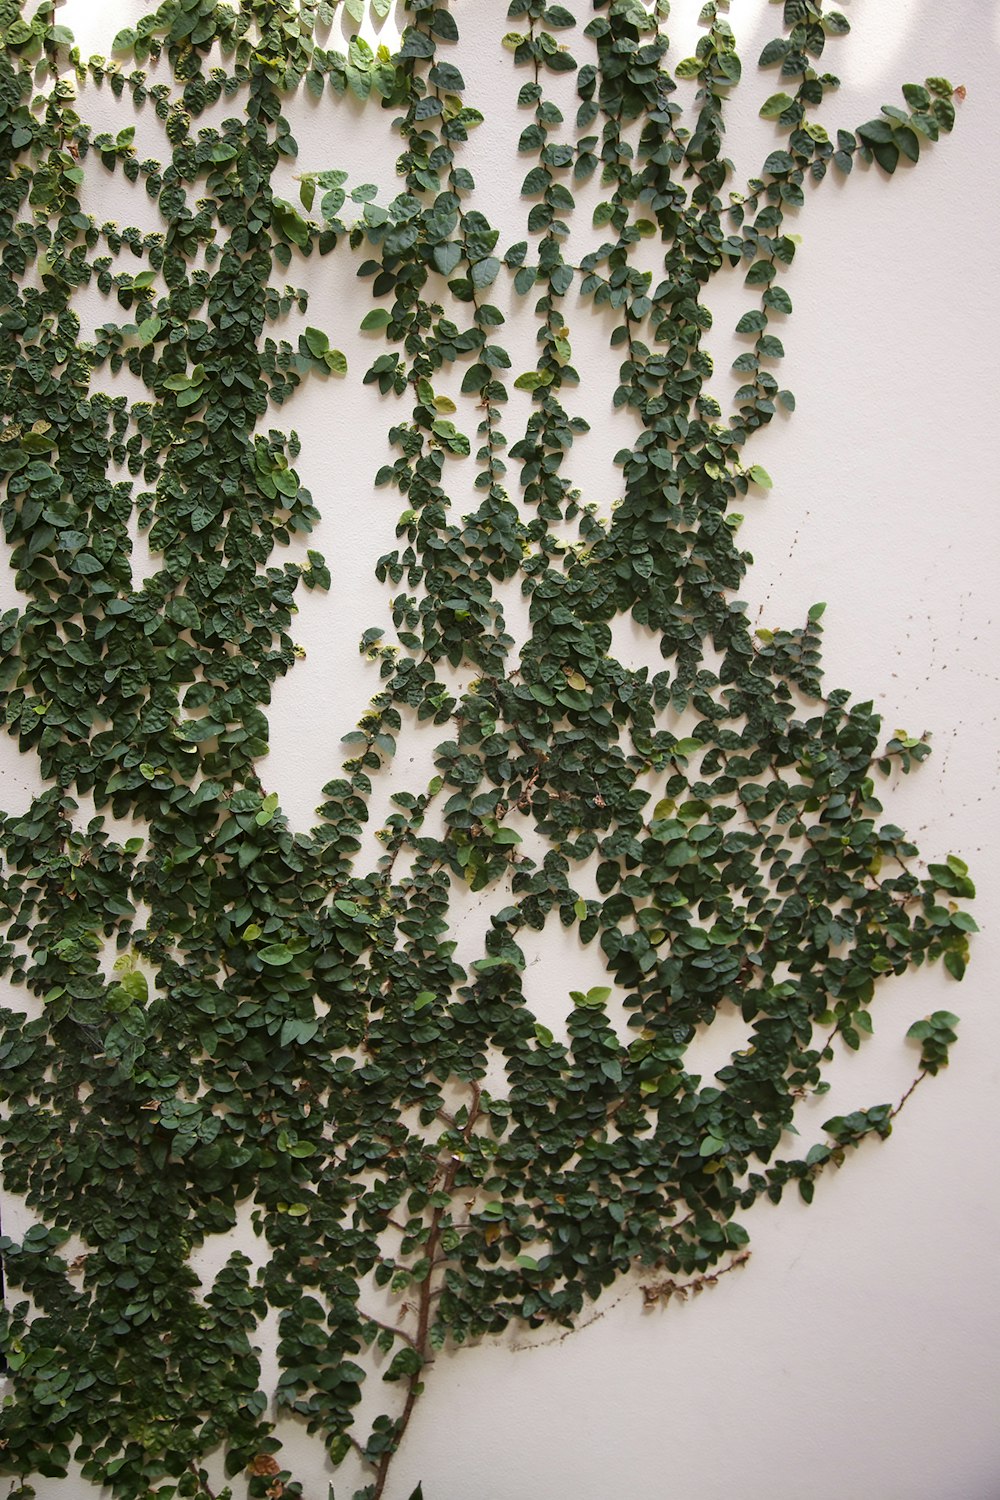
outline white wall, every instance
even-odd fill
[[[798,227],[805,239],[787,284],[797,309],[787,328],[785,376],[799,409],[762,434],[754,452],[776,481],[768,498],[749,502],[743,536],[757,559],[742,593],[764,625],[799,623],[810,603],[826,599],[826,682],[875,698],[890,728],[933,731],[934,757],[886,799],[886,814],[915,834],[927,859],[962,853],[980,884],[973,964],[961,989],[937,971],[889,985],[878,999],[878,1035],[838,1070],[828,1112],[899,1097],[914,1069],[901,1037],[912,1020],[942,1006],[963,1016],[951,1068],[917,1092],[888,1144],[865,1146],[842,1173],[821,1182],[811,1209],[793,1200],[749,1214],[753,1263],[692,1304],[644,1315],[639,1290],[625,1284],[590,1326],[570,1337],[542,1336],[439,1358],[409,1433],[390,1500],[403,1500],[419,1477],[429,1500],[923,1500],[993,1500],[1000,1495],[1000,1308],[993,1262],[1000,1218],[996,1173],[1000,1020],[993,981],[1000,961],[1000,821],[998,817],[997,440],[995,104],[1000,14],[983,0],[853,0],[851,37],[831,48],[829,65],[845,82],[827,116],[849,127],[899,100],[898,84],[940,73],[968,86],[955,133],[891,179],[864,169],[811,195]],[[307,321],[326,328],[352,361],[346,383],[306,386],[286,413],[303,438],[302,472],[325,519],[317,541],[334,567],[333,593],[304,597],[297,633],[309,656],[276,691],[267,782],[303,827],[335,766],[338,736],[351,726],[376,684],[355,651],[361,628],[388,620],[387,596],[370,576],[373,558],[391,547],[397,504],[370,481],[384,457],[387,411],[360,382],[373,342],[355,333],[368,293],[356,300],[349,261],[338,256],[288,272],[314,293]],[[506,0],[457,0],[467,95],[488,117],[466,154],[504,246],[524,236],[515,76],[501,48]],[[571,330],[584,385],[577,405],[595,429],[572,461],[587,498],[613,500],[625,419],[608,402],[617,360],[582,312]],[[302,170],[362,163],[357,176],[390,185],[396,146],[381,110],[332,113],[303,103],[294,117]],[[763,0],[738,0],[729,11],[749,76],[728,146],[743,174],[755,169],[774,140],[755,108],[777,85],[767,73],[758,90],[752,63],[778,16]],[[90,51],[108,51],[112,34],[147,8],[133,0],[68,0],[60,15]],[[719,372],[740,304],[736,278],[712,304]],[[135,223],[144,197],[116,178],[101,215]],[[675,0],[676,59],[692,49],[699,0]],[[297,1444],[309,1500],[327,1493],[321,1449]],[[4,742],[5,807],[19,803],[26,770]],[[88,118],[117,118],[107,90],[80,110]],[[507,341],[531,365],[531,316]],[[529,405],[514,399],[505,428],[516,434]],[[77,1493],[73,1484],[39,1487],[39,1495]],[[713,387],[724,401],[729,376],[721,372]]]

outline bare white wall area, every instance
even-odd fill
[[[879,1034],[836,1072],[830,1109],[899,1098],[916,1062],[901,1040],[909,1023],[938,1007],[962,1017],[951,1067],[918,1091],[887,1144],[864,1146],[841,1174],[822,1180],[810,1209],[793,1199],[750,1213],[752,1264],[691,1303],[644,1314],[638,1286],[625,1282],[575,1335],[517,1337],[438,1358],[408,1436],[390,1500],[403,1500],[419,1477],[427,1500],[993,1500],[1000,1496],[1000,1306],[993,1263],[1000,1234],[1000,1012],[995,991],[1000,959],[1000,667],[997,443],[997,90],[1000,12],[985,0],[844,0],[853,31],[827,54],[844,85],[823,118],[853,127],[900,99],[899,84],[942,73],[968,89],[954,133],[890,179],[864,167],[811,193],[796,229],[804,239],[786,284],[794,300],[783,377],[799,399],[795,416],[775,420],[752,451],[775,479],[767,499],[748,500],[742,538],[756,559],[742,592],[762,625],[797,625],[812,602],[825,599],[826,683],[875,700],[889,730],[932,731],[933,758],[885,796],[887,817],[912,831],[926,859],[961,853],[980,886],[972,965],[961,988],[935,969],[887,986],[878,999]],[[325,328],[351,362],[347,380],[307,386],[278,415],[302,437],[301,474],[324,518],[314,539],[334,569],[331,594],[303,594],[296,631],[307,656],[274,691],[271,754],[262,773],[297,827],[308,827],[322,784],[337,772],[339,736],[352,726],[378,683],[356,649],[362,628],[389,621],[388,594],[373,578],[374,559],[392,547],[399,498],[372,487],[394,411],[360,380],[376,348],[357,327],[369,303],[348,256],[293,263],[287,278],[311,290],[308,317],[287,319],[288,337],[308,323]],[[525,235],[516,75],[499,39],[508,28],[505,0],[455,0],[467,96],[487,117],[464,156],[504,248]],[[632,431],[610,402],[619,358],[582,302],[570,329],[583,383],[574,406],[593,426],[568,468],[589,499],[609,506],[621,481],[611,459]],[[318,108],[304,98],[292,112],[300,153],[282,192],[294,196],[293,172],[340,166],[395,193],[391,111]],[[765,0],[733,0],[728,12],[746,68],[727,148],[744,178],[779,141],[756,109],[778,83],[752,66],[779,15]],[[140,0],[66,0],[59,12],[88,53],[109,53],[111,36],[148,9]],[[731,328],[745,303],[738,273],[714,295],[715,392],[726,408]],[[1,805],[13,809],[31,793],[30,767],[7,740],[0,743]],[[308,1500],[325,1500],[331,1475],[319,1446],[289,1434]],[[531,298],[503,330],[517,370],[534,365]],[[140,223],[145,195],[111,178],[101,216]],[[693,51],[700,0],[674,0],[672,61]],[[565,984],[570,955],[556,947],[537,954],[537,986]],[[102,129],[128,107],[89,89],[80,112]],[[585,250],[596,186],[582,193],[576,233]],[[530,405],[514,391],[504,428],[519,433]],[[83,1485],[38,1482],[39,1497],[83,1495]],[[378,34],[393,47],[403,20],[393,17]],[[98,295],[82,317],[105,321]],[[590,7],[569,1],[584,25]]]

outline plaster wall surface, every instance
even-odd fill
[[[522,1335],[437,1360],[389,1500],[403,1500],[419,1477],[430,1500],[995,1500],[1000,1494],[1000,1305],[993,1266],[1000,1225],[998,1099],[1000,1026],[995,977],[1000,967],[1000,653],[996,463],[997,366],[995,84],[1000,56],[1000,12],[985,0],[852,0],[852,35],[831,48],[829,66],[844,80],[823,118],[852,127],[899,99],[898,84],[942,73],[968,88],[955,132],[888,181],[873,168],[810,192],[796,229],[804,239],[786,283],[794,302],[783,375],[799,406],[758,436],[751,456],[775,478],[767,498],[748,500],[742,537],[755,559],[742,593],[761,626],[793,625],[823,599],[826,683],[875,700],[887,727],[932,732],[933,758],[885,795],[886,817],[913,832],[926,859],[962,854],[980,885],[973,964],[961,989],[937,968],[886,986],[877,999],[875,1038],[838,1064],[821,1114],[900,1097],[915,1070],[905,1028],[934,1008],[956,1009],[963,1019],[951,1066],[917,1093],[887,1144],[865,1146],[842,1173],[824,1179],[809,1210],[792,1198],[750,1213],[751,1266],[691,1303],[644,1314],[638,1286],[625,1282],[569,1337]],[[338,744],[378,685],[355,645],[363,628],[389,620],[388,593],[373,578],[374,559],[392,546],[397,502],[372,486],[395,412],[360,381],[377,345],[357,328],[371,301],[348,256],[293,262],[287,278],[311,291],[308,316],[288,319],[286,338],[308,322],[326,329],[351,362],[346,381],[307,384],[280,416],[302,436],[301,472],[324,518],[312,540],[333,566],[332,593],[303,596],[297,630],[307,658],[276,688],[265,782],[302,829],[339,761]],[[516,74],[499,42],[508,25],[503,0],[457,0],[466,95],[487,117],[464,154],[503,247],[524,236]],[[618,364],[604,328],[581,305],[570,327],[582,383],[576,407],[593,426],[570,468],[586,499],[608,508],[621,484],[611,458],[632,431],[610,402]],[[293,173],[340,166],[394,194],[392,113],[298,102],[291,113],[300,151],[281,193],[294,197]],[[765,0],[736,0],[728,12],[744,56],[745,82],[734,103],[728,144],[740,180],[779,142],[755,111],[778,83],[751,65],[777,19]],[[111,36],[146,10],[134,0],[67,0],[59,14],[88,52],[109,52]],[[725,406],[737,342],[726,333],[749,301],[739,272],[714,283],[716,394]],[[557,1012],[586,955],[542,942],[530,977],[540,1004]],[[30,764],[0,742],[3,806],[19,808],[36,785]],[[320,1447],[288,1431],[309,1500],[325,1496],[330,1478]],[[143,196],[117,178],[99,185],[103,216],[142,223]],[[422,785],[436,736],[414,732],[395,785]],[[678,0],[671,23],[673,61],[693,51],[699,4]],[[512,307],[506,342],[518,370],[532,366],[533,321]],[[101,129],[125,123],[110,93],[85,91],[81,112]],[[582,253],[599,235],[588,227],[597,186],[580,195],[575,232]],[[637,661],[658,661],[650,636],[625,630],[615,644]],[[206,1270],[237,1246],[256,1253],[248,1226],[206,1253]],[[515,391],[504,427],[517,434],[531,406]],[[461,917],[474,947],[487,918],[473,903]],[[80,315],[93,326],[107,317],[96,294]],[[38,1484],[40,1497],[76,1494],[70,1482]],[[22,1208],[8,1200],[4,1223],[15,1234]],[[393,45],[400,27],[391,17],[379,35]],[[525,628],[515,597],[509,623]]]

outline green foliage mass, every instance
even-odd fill
[[[355,1499],[378,1500],[434,1353],[522,1323],[571,1327],[591,1300],[638,1267],[650,1301],[706,1285],[747,1259],[740,1214],[794,1184],[808,1202],[817,1176],[869,1134],[888,1135],[898,1104],[838,1116],[802,1159],[785,1156],[798,1101],[824,1090],[823,1064],[870,1033],[877,981],[939,956],[960,979],[974,922],[957,904],[974,890],[958,858],[924,868],[902,829],[881,821],[874,777],[923,759],[928,746],[900,733],[883,746],[873,705],[821,688],[819,605],[798,628],[753,633],[736,594],[747,566],[731,504],[771,478],[744,455],[755,432],[795,401],[778,379],[795,213],[828,171],[913,160],[955,120],[948,81],[905,86],[905,105],[832,139],[813,115],[838,83],[820,68],[847,20],[813,0],[784,0],[783,30],[759,59],[780,85],[761,107],[778,143],[741,195],[723,153],[726,100],[742,75],[732,29],[709,3],[696,55],[668,66],[664,0],[595,0],[589,23],[564,6],[514,0],[496,51],[522,115],[526,238],[505,250],[474,196],[461,146],[483,117],[464,97],[455,14],[438,0],[406,0],[407,26],[396,54],[356,39],[341,53],[330,23],[363,15],[361,0],[169,0],[114,39],[114,60],[81,61],[49,2],[30,15],[2,0],[0,70],[0,514],[21,603],[0,620],[3,720],[47,784],[25,813],[0,822],[3,974],[28,995],[1,1015],[4,1180],[36,1217],[22,1242],[2,1241],[9,1290],[3,1330],[13,1394],[3,1410],[1,1463],[19,1497],[72,1463],[114,1497],[211,1495],[210,1458],[257,1497],[303,1494],[283,1460],[276,1415],[297,1413],[332,1456],[368,1470]],[[386,396],[395,458],[375,476],[372,505],[402,496],[396,548],[378,562],[393,618],[361,639],[380,681],[308,835],[294,832],[261,779],[271,687],[297,659],[289,628],[298,588],[330,588],[325,560],[275,561],[319,515],[295,470],[298,440],[267,420],[307,380],[342,378],[347,362],[320,327],[278,342],[266,328],[307,295],[272,288],[273,269],[332,252],[358,256],[358,319],[377,352],[364,378]],[[623,502],[604,520],[560,471],[586,424],[574,414],[569,299],[578,293],[607,324],[620,364],[612,398],[642,430],[619,456]],[[348,166],[302,176],[298,204],[273,196],[274,170],[298,150],[283,108],[303,88],[328,112],[366,100],[400,136],[400,193],[388,204]],[[610,983],[571,993],[565,1041],[539,1022],[523,996],[523,933],[561,925],[600,953]],[[750,298],[730,415],[710,393],[705,289],[722,267],[742,265]],[[374,869],[356,861],[371,794],[414,719],[442,726],[430,785],[397,792]],[[72,69],[162,125],[166,162],[136,159],[133,126],[96,136],[76,110]],[[156,233],[99,222],[82,204],[86,172],[121,173],[158,207]],[[188,1258],[248,1201],[266,1249],[259,1275],[238,1252],[204,1289]],[[724,1007],[741,1009],[751,1040],[708,1081],[687,1069],[688,1048]],[[501,891],[479,959],[460,966],[448,920],[453,891]],[[490,288],[509,281],[538,329],[535,367],[514,372]],[[607,238],[577,265],[566,254],[575,190],[597,171],[605,193],[593,217]],[[653,632],[663,668],[629,668],[609,653],[618,616]],[[914,1028],[922,1077],[945,1064],[956,1018],[940,1011]],[[255,1339],[268,1309],[278,1313],[280,1380],[264,1391]],[[73,296],[94,283],[118,312],[83,342]],[[530,637],[516,653],[498,597],[510,581],[530,600]],[[510,385],[531,393],[531,418],[509,446],[501,426]],[[354,1430],[365,1372],[385,1385],[385,1414]],[[100,394],[102,372],[128,369],[146,389],[139,403]],[[459,517],[448,496],[459,464],[474,470],[477,509]],[[128,527],[135,516],[157,568],[137,586]],[[633,247],[651,237],[662,247],[662,280],[636,268]],[[115,843],[100,810],[141,822],[143,836]],[[556,74],[575,81],[575,120],[549,97]],[[434,391],[452,367],[461,369],[462,408]],[[456,700],[446,666],[471,668],[476,680]],[[232,118],[202,128],[205,111],[231,98]],[[628,1016],[628,1041],[612,1025],[615,987]],[[500,1058],[506,1086],[486,1088],[488,1064]]]

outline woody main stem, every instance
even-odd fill
[[[417,1399],[423,1388],[423,1365],[428,1356],[431,1308],[435,1295],[433,1269],[438,1259],[444,1207],[436,1207],[432,1214],[426,1249],[426,1257],[429,1263],[428,1273],[421,1284],[416,1334],[409,1341],[421,1360],[421,1367],[409,1377],[403,1410],[397,1421],[394,1444],[381,1455],[371,1500],[381,1500],[387,1481],[392,1460],[399,1448],[408,1426]],[[468,1142],[480,1111],[480,1089],[478,1084],[471,1082],[473,1097],[468,1119],[463,1129],[463,1136]],[[459,1162],[454,1156],[447,1166],[442,1184],[442,1191],[448,1195],[452,1192]]]

